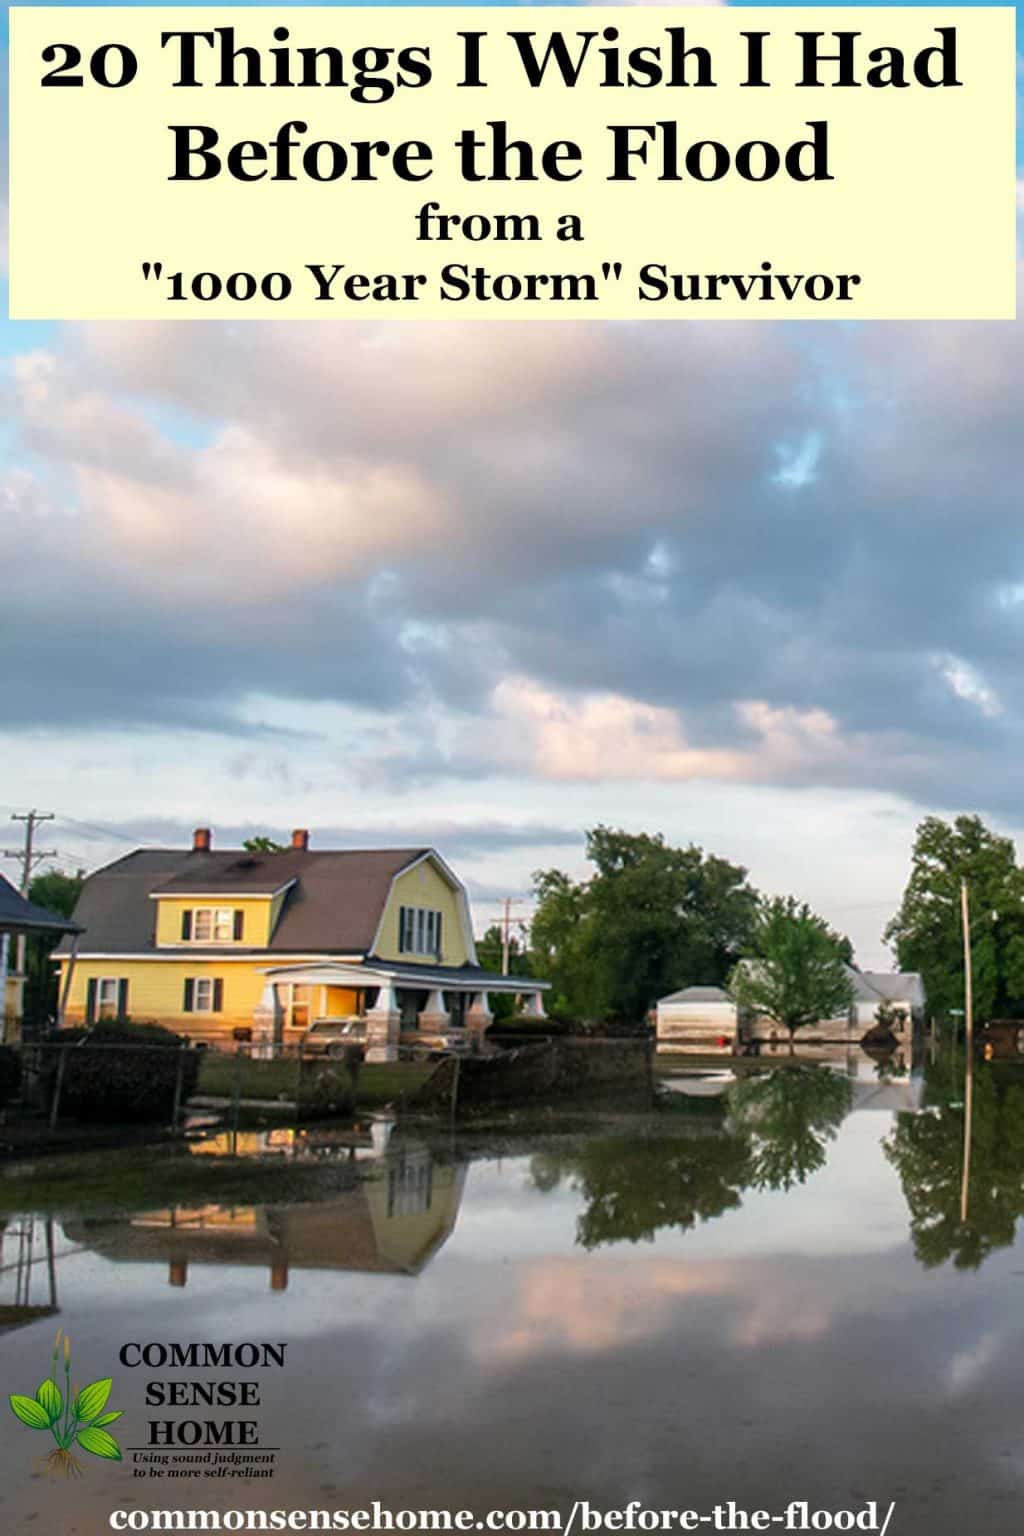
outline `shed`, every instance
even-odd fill
[[[724,990],[716,986],[690,986],[660,999],[656,1005],[658,1050],[690,1051],[731,1053],[737,1037],[738,1012],[735,1004]]]

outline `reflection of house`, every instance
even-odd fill
[[[731,1052],[737,1033],[737,1008],[725,991],[717,987],[691,986],[661,999],[657,1002],[657,1044],[660,1052]]]
[[[272,1290],[285,1290],[291,1269],[331,1270],[414,1276],[427,1265],[455,1228],[465,1177],[465,1166],[437,1162],[426,1147],[411,1145],[388,1154],[358,1186],[321,1203],[284,1206],[231,1207],[215,1205],[158,1210],[119,1218],[84,1219],[64,1224],[65,1236],[116,1263],[166,1263],[170,1285],[185,1286],[190,1265],[255,1266],[267,1269]]]
[[[70,991],[67,1017],[87,1021],[107,1015],[157,1021],[210,1044],[229,1042],[240,1032],[275,1042],[299,1041],[313,1020],[365,1015],[370,1047],[390,1052],[403,1030],[437,1040],[454,1028],[483,1032],[490,1022],[489,992],[521,993],[526,1011],[541,1016],[544,983],[486,973],[477,964],[466,889],[439,855],[431,848],[311,851],[306,831],[295,831],[290,847],[279,852],[213,851],[209,829],[198,829],[189,851],[138,850],[87,878],[75,914],[89,931]]]

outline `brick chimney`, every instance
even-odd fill
[[[292,831],[291,842],[291,846],[293,850],[302,851],[307,851],[309,846],[309,833],[308,829],[296,829]]]
[[[212,837],[211,830],[206,827],[199,827],[194,830],[193,835],[192,850],[207,852],[211,850],[212,844]]]

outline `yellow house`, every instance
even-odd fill
[[[277,853],[214,849],[209,829],[199,828],[189,850],[140,849],[87,877],[73,919],[83,933],[63,1012],[67,1024],[88,1024],[106,1017],[158,1023],[207,1045],[298,1043],[315,1021],[358,1018],[373,1056],[391,1055],[403,1038],[434,1042],[487,1031],[490,992],[520,993],[526,1013],[542,1017],[543,982],[486,973],[477,964],[467,890],[434,848],[312,850],[306,830],[293,832],[291,847]],[[70,946],[62,944],[55,953],[64,974],[71,960]]]

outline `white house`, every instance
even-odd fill
[[[877,973],[852,970],[851,977],[854,987],[854,998],[851,1009],[851,1024],[862,1033],[871,1028],[878,1022],[878,1007],[883,1006],[904,1017],[895,1020],[893,1027],[897,1035],[911,1032],[914,1021],[923,1018],[925,1002],[922,980],[918,973]]]
[[[818,1026],[809,1025],[799,1031],[798,1038],[802,1041],[822,1040],[841,1042],[859,1039],[879,1022],[878,1013],[881,1006],[894,1012],[892,1027],[898,1039],[911,1039],[915,1025],[923,1018],[925,1002],[923,985],[919,974],[863,972],[852,966],[845,966],[853,994],[849,1010],[834,1018],[822,1020]],[[775,1038],[787,1038],[785,1030],[764,1015],[743,1015],[741,1033],[745,1039],[768,1040]]]
[[[657,1047],[659,1051],[690,1052],[706,1053],[716,1051],[731,1053],[737,1034],[738,1012],[736,1006],[725,991],[718,987],[692,986],[660,999],[657,1004]]]

